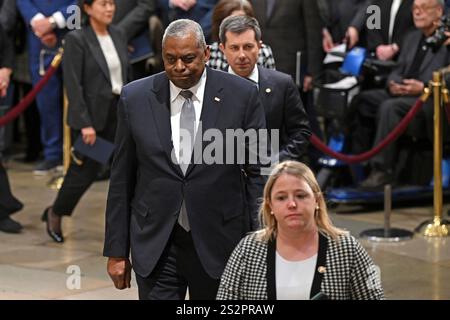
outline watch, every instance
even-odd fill
[[[52,27],[52,29],[54,29],[58,26],[57,25],[55,18],[52,16],[51,15],[48,19],[48,20]]]

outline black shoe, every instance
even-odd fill
[[[64,242],[64,238],[61,232],[59,232],[53,231],[50,227],[49,219],[48,217],[50,208],[52,207],[47,207],[49,208],[46,208],[41,218],[42,221],[46,222],[46,230],[48,234],[54,241],[58,243],[62,243]]]
[[[393,178],[392,174],[391,174],[387,172],[375,169],[373,169],[369,176],[360,184],[361,187],[367,189],[379,189],[388,184],[392,184],[394,179]]]
[[[15,221],[8,216],[9,217],[3,218],[0,221],[0,231],[2,231],[8,233],[20,233],[22,229],[23,228],[21,224]]]

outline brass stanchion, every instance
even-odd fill
[[[448,101],[448,91],[442,76],[441,72],[433,72],[433,78],[429,85],[433,91],[434,105],[434,217],[432,222],[427,225],[423,233],[424,236],[431,237],[444,237],[448,235],[447,221],[442,221],[443,213],[443,202],[442,179],[442,151],[443,147],[442,138],[442,119],[441,114],[442,100]]]
[[[48,186],[52,189],[59,190],[61,187],[70,164],[71,152],[71,136],[70,127],[66,124],[68,109],[68,101],[67,94],[64,88],[63,103],[63,173],[59,175],[54,177],[48,182]]]

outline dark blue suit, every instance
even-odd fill
[[[218,1],[219,0],[197,0],[196,4],[189,10],[185,11],[179,8],[169,8],[169,0],[158,0],[159,5],[161,10],[161,14],[163,21],[166,25],[172,21],[178,19],[188,19],[193,20],[199,23],[203,30],[205,37],[208,43],[211,34],[212,18],[212,13],[214,8]]]
[[[157,281],[163,277],[158,270],[167,253],[167,246],[175,241],[173,231],[184,199],[191,230],[185,237],[187,242],[194,244],[183,250],[180,255],[187,253],[198,258],[203,268],[210,278],[219,279],[234,247],[247,232],[257,227],[253,224],[257,218],[257,198],[261,196],[264,181],[260,173],[260,164],[237,164],[235,158],[233,164],[205,163],[190,164],[184,176],[179,166],[171,160],[172,144],[171,137],[169,80],[164,72],[131,83],[123,88],[118,108],[118,124],[116,136],[116,151],[112,167],[106,214],[106,229],[104,255],[111,257],[129,257],[131,249],[134,270],[139,277],[152,277]],[[264,110],[258,98],[257,88],[248,81],[235,76],[208,68],[201,116],[202,130],[217,129],[225,136],[226,129],[262,129],[266,128]],[[190,271],[193,263],[180,261],[181,257],[176,257],[176,262],[183,266],[177,273],[199,274],[200,267]],[[202,284],[195,281],[188,284],[191,297],[195,297],[195,287]],[[236,154],[235,146],[224,146],[223,155]],[[197,138],[202,154],[209,143]],[[156,298],[169,298],[164,294]],[[217,291],[207,298],[214,298]],[[183,299],[184,293],[177,297]],[[201,292],[200,297],[206,298]]]
[[[43,145],[45,160],[56,160],[61,158],[62,154],[62,83],[61,72],[59,71],[52,77],[48,83],[38,95],[36,99],[41,119],[41,141]],[[29,60],[31,76],[33,85],[35,85],[41,78],[39,71],[41,51],[45,52],[44,59],[44,66],[46,71],[53,59],[65,32],[63,29],[56,29],[55,32],[58,37],[58,45],[54,48],[48,48],[43,45],[38,37],[32,32],[30,24],[31,20],[36,14],[40,13],[47,17],[58,11],[67,19],[68,15],[67,10],[68,6],[76,4],[77,0],[48,0],[44,1],[34,0],[17,0],[17,6],[28,28]]]

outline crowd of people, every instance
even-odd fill
[[[67,123],[73,140],[93,146],[100,138],[115,144],[107,202],[104,255],[108,258],[108,272],[118,289],[130,287],[131,269],[135,272],[141,299],[184,299],[188,289],[190,299],[307,299],[321,293],[331,299],[383,299],[383,291],[371,259],[356,239],[332,225],[327,213],[324,197],[311,170],[305,163],[315,167],[309,140],[312,133],[322,136],[314,106],[313,88],[327,67],[322,63],[326,53],[342,43],[349,49],[357,45],[366,47],[370,56],[376,59],[396,61],[396,65],[381,86],[367,80],[349,107],[351,152],[365,152],[388,134],[412,106],[435,70],[450,64],[447,42],[436,48],[427,44],[427,39],[435,33],[447,5],[441,0],[254,0],[100,0],[66,1],[2,0],[0,4],[0,90],[2,104],[11,105],[40,80],[60,47],[64,48],[62,67],[38,95],[25,123],[28,137],[39,129],[40,141],[28,139],[24,161],[34,161],[42,159],[34,168],[34,174],[44,174],[59,169],[62,159],[62,96],[64,87],[68,101]],[[53,241],[63,243],[62,217],[71,215],[80,199],[102,170],[102,163],[75,152],[56,199],[42,213],[46,231]],[[277,151],[269,155],[274,168],[268,179],[261,173],[269,167],[261,156],[254,163],[246,153],[242,162],[237,157],[236,146],[224,145],[215,154],[233,154],[231,164],[195,162],[196,148],[204,152],[210,148],[200,135],[211,128],[225,136],[228,129],[278,130],[276,141],[241,141],[247,153],[254,144],[278,146]],[[9,216],[23,206],[11,193],[8,178],[2,163],[7,152],[7,136],[0,130],[0,231],[18,233],[23,227]],[[394,143],[369,162],[370,174],[360,186],[374,188],[393,182],[398,147]],[[381,12],[380,28],[368,28],[370,5],[375,5]],[[421,115],[426,126],[431,126],[432,110],[425,107]],[[72,6],[78,4],[81,11],[80,26],[75,28],[77,20]],[[24,28],[13,27],[19,21]]]

